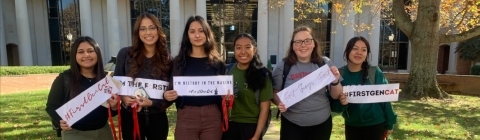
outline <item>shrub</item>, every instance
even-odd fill
[[[471,74],[474,75],[480,75],[480,65],[474,65],[471,69]]]
[[[1,66],[0,69],[0,76],[11,75],[16,75],[33,74],[37,74],[56,73],[60,73],[64,71],[65,70],[69,69],[69,66]]]

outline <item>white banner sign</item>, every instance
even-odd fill
[[[69,101],[59,108],[56,111],[62,119],[66,121],[69,126],[71,126],[102,104],[106,102],[114,94],[118,93],[118,89],[115,85],[110,76],[106,76],[106,77],[84,91],[74,98]]]
[[[398,101],[399,93],[399,84],[397,83],[395,84],[373,85],[348,86],[343,86],[343,91],[347,98],[347,102],[350,103],[374,103],[383,102]]]
[[[174,85],[173,83],[174,88],[177,92],[178,96],[201,96],[222,95],[226,95],[228,91],[232,92],[229,94],[233,94],[233,79],[231,75],[223,75],[221,76],[177,76],[173,77],[173,79]]]
[[[321,89],[332,82],[336,79],[332,72],[331,71],[328,65],[324,65],[293,84],[284,89],[277,93],[277,94],[281,101],[285,106],[287,108],[304,99]]]
[[[135,82],[131,77],[123,76],[114,76],[113,78],[119,81],[121,84],[119,95],[126,95],[131,96],[140,95],[144,97],[155,99],[163,99],[163,93],[168,89],[169,83],[169,82],[164,81],[160,80],[156,80],[140,78],[135,78]]]

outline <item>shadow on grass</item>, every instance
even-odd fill
[[[474,139],[476,134],[480,134],[480,113],[476,111],[479,107],[474,105],[473,101],[465,103],[461,100],[448,100],[426,101],[403,101],[394,104],[395,109],[402,112],[397,112],[398,116],[398,122],[394,130],[393,137],[396,139],[410,139],[412,135],[418,136],[422,136],[426,138],[445,139]],[[417,126],[416,124],[421,124],[421,126]],[[460,127],[464,130],[458,128]]]

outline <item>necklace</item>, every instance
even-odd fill
[[[93,82],[91,81],[95,78],[88,78],[86,79],[90,81],[88,82]]]

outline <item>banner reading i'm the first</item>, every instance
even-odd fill
[[[125,95],[129,96],[140,95],[144,97],[155,99],[163,99],[163,93],[167,90],[169,86],[169,82],[164,81],[160,80],[147,79],[143,78],[136,78],[134,81],[131,77],[123,76],[114,76],[113,78],[119,81],[120,86],[120,90],[119,95]]]

